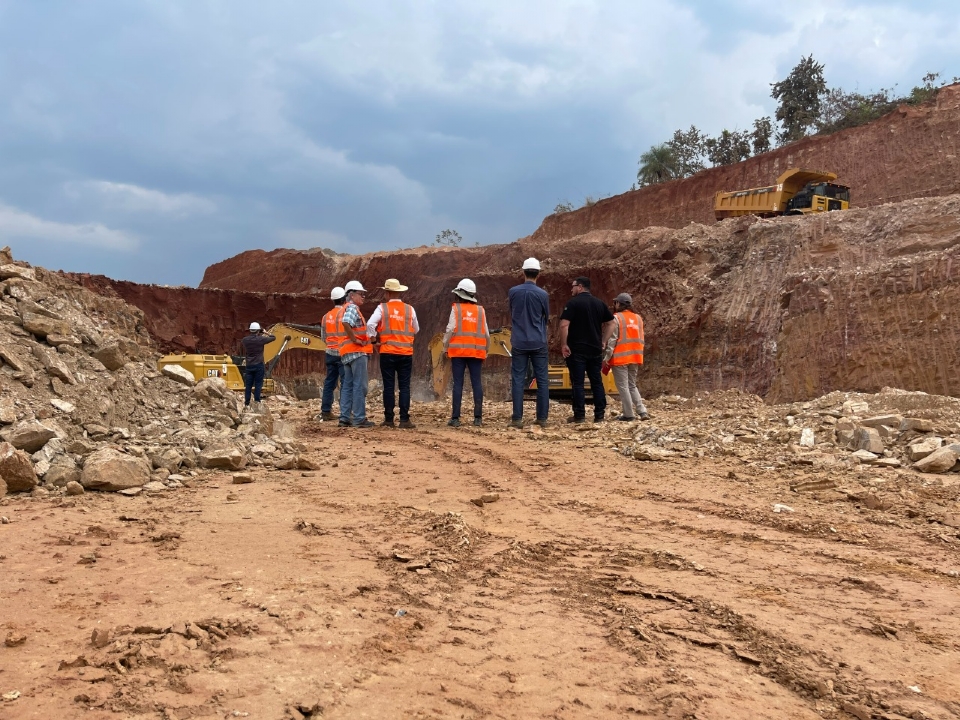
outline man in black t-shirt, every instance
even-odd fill
[[[569,370],[573,395],[573,415],[567,422],[580,423],[585,420],[585,375],[589,378],[594,401],[594,422],[603,421],[605,416],[606,399],[603,387],[601,371],[604,340],[610,333],[615,319],[607,305],[590,293],[591,281],[586,277],[578,277],[573,281],[571,297],[560,316],[560,335],[561,351]]]

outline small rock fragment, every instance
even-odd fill
[[[254,482],[252,475],[248,473],[235,473],[232,477],[232,484],[248,484]]]

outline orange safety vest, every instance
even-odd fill
[[[339,323],[339,313],[343,307],[336,306],[324,316],[322,321],[325,331],[326,341],[326,348],[328,352],[336,351],[346,338],[341,329]]]
[[[485,325],[485,313],[483,307],[475,304],[462,303],[454,303],[453,308],[456,313],[455,327],[448,348],[448,356],[485,359],[487,355],[487,339],[484,331]]]
[[[352,353],[362,352],[372,355],[373,349],[367,340],[367,331],[364,317],[357,308],[360,320],[360,328],[353,327],[354,336],[359,340],[363,340],[366,344],[362,345],[352,342],[344,329],[343,317],[346,310],[350,303],[346,303],[339,311],[337,317],[337,322],[340,333],[342,336],[342,340],[339,346],[340,355],[343,356]]]
[[[644,342],[644,328],[642,319],[639,314],[629,311],[615,313],[619,326],[618,340],[610,361],[610,366],[618,366],[632,364],[643,364]]]
[[[401,300],[391,300],[380,305],[381,313],[381,318],[377,328],[380,344],[380,354],[412,355],[415,331],[413,325],[413,308]]]

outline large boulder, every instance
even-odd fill
[[[956,463],[959,455],[950,447],[944,447],[934,451],[929,455],[918,461],[913,466],[917,471],[928,473],[943,473],[949,471]]]
[[[879,433],[875,428],[869,427],[859,427],[854,431],[853,442],[855,449],[860,450],[865,450],[878,455],[882,454],[884,450],[884,444]]]
[[[0,447],[0,474],[6,485],[5,492],[23,492],[32,490],[39,482],[29,455],[21,450],[17,449],[8,442],[1,442]]]
[[[99,348],[93,353],[93,357],[100,361],[106,368],[112,372],[117,370],[124,366],[128,361],[128,359],[117,343],[110,343]]]
[[[110,491],[118,491],[142,486],[150,480],[151,467],[147,460],[127,455],[111,448],[105,448],[95,452],[86,458],[80,480],[81,485],[86,489]]]
[[[239,449],[235,447],[207,447],[200,455],[199,460],[199,464],[201,468],[216,469],[239,470],[246,466],[246,458],[244,453]]]
[[[190,387],[196,386],[196,380],[193,374],[183,367],[177,364],[170,364],[162,366],[161,373],[165,376]]]
[[[35,345],[32,350],[34,355],[40,360],[49,375],[72,385],[76,384],[76,380],[64,362],[55,353],[53,354],[39,345]]]
[[[17,448],[30,453],[36,452],[57,435],[56,431],[36,420],[17,423],[0,431],[0,438]]]
[[[72,334],[72,328],[68,322],[36,313],[30,312],[24,312],[22,316],[22,323],[24,328],[36,336],[42,339],[51,334],[66,336]]]
[[[218,377],[207,377],[197,383],[193,390],[196,395],[212,401],[222,400],[226,397],[228,393],[232,393],[227,385],[226,381]]]
[[[56,487],[65,487],[71,482],[79,482],[81,478],[81,474],[75,461],[68,456],[60,456],[53,461],[44,476],[44,484]]]

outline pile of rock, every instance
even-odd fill
[[[206,468],[235,470],[252,465],[311,468],[313,464],[300,456],[304,447],[289,437],[274,437],[274,415],[265,403],[258,413],[242,413],[238,398],[219,377],[196,382],[189,372],[166,368],[163,374],[156,370],[158,356],[144,328],[142,312],[118,299],[93,294],[60,275],[13,260],[7,247],[0,251],[0,496],[19,492],[79,494],[86,489],[134,492],[177,488],[188,474]],[[275,408],[288,402],[281,397],[270,400]]]
[[[658,460],[673,456],[700,457],[707,455],[728,455],[773,466],[799,465],[867,465],[885,468],[910,468],[926,473],[960,472],[960,399],[887,388],[876,394],[834,392],[810,402],[768,406],[760,398],[735,391],[714,392],[688,399],[670,395],[649,403],[656,420],[638,427],[635,433],[618,446],[622,453],[644,460]]]

